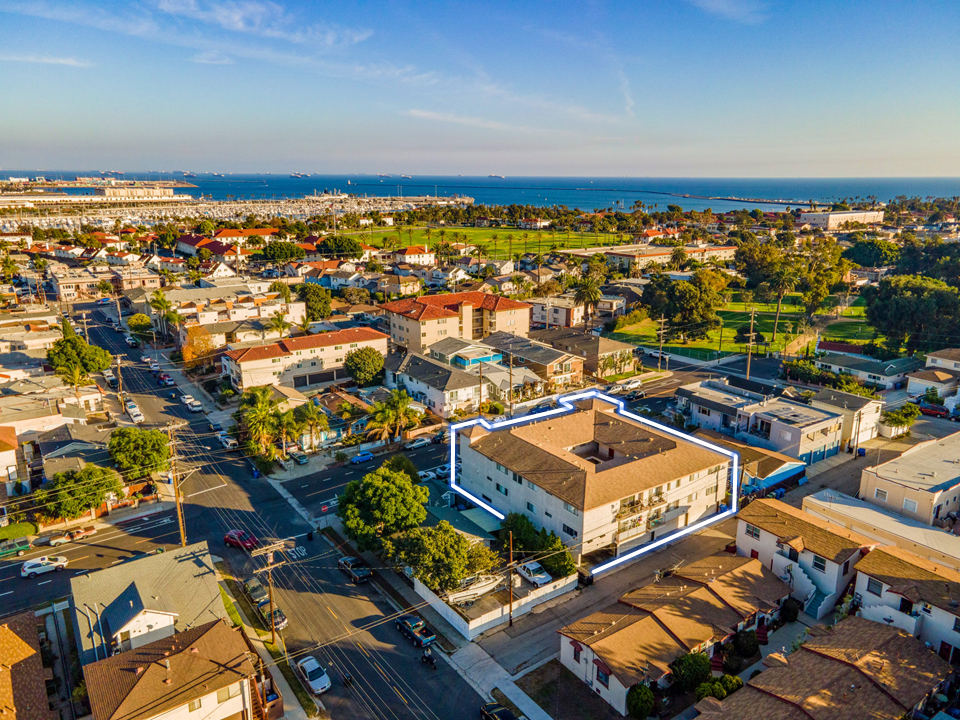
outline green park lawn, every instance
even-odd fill
[[[755,308],[759,312],[776,313],[777,306],[776,302],[770,303],[753,302],[749,303],[743,303],[739,292],[733,291],[731,301],[722,306],[724,310],[749,313],[751,308]],[[784,298],[781,308],[781,314],[797,314],[805,312],[800,293],[789,293]]]
[[[828,325],[821,333],[821,337],[828,340],[849,341],[868,341],[874,339],[875,330],[872,326],[865,322],[839,322]]]

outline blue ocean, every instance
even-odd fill
[[[745,208],[770,210],[807,205],[811,201],[826,203],[845,198],[889,200],[899,196],[918,197],[960,197],[960,178],[646,178],[612,177],[546,177],[424,176],[353,174],[338,175],[304,174],[297,177],[275,174],[228,174],[196,173],[196,177],[184,177],[187,171],[114,173],[109,176],[131,180],[184,180],[196,186],[178,191],[219,200],[233,199],[292,198],[334,190],[355,195],[390,196],[432,195],[473,197],[478,204],[499,205],[520,204],[538,206],[561,205],[586,211],[602,209],[630,209],[637,201],[652,209],[663,210],[672,203],[685,209],[723,211]],[[4,171],[3,175],[53,178],[71,180],[78,176],[100,177],[99,171],[32,171]]]

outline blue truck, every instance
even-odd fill
[[[398,618],[395,622],[397,629],[410,639],[414,646],[423,648],[428,646],[435,642],[436,638],[435,634],[428,629],[422,619],[413,615],[408,615]]]

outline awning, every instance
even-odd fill
[[[613,675],[612,671],[609,668],[602,660],[595,658],[593,662],[605,675],[609,676]]]
[[[582,644],[575,640],[570,639],[570,643],[574,649],[578,652],[582,652],[583,648]]]

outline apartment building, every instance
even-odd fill
[[[116,292],[122,292],[126,290],[131,290],[135,288],[142,288],[152,291],[161,287],[161,277],[155,272],[149,269],[142,267],[115,267],[112,271],[112,283]]]
[[[414,353],[408,352],[403,354],[394,353],[387,356],[384,367],[385,373],[384,383],[386,387],[403,389],[417,402],[421,403],[438,417],[451,418],[457,412],[472,413],[477,411],[479,405],[490,398],[490,388],[487,380],[436,360]]]
[[[503,358],[515,366],[530,369],[553,389],[557,389],[580,384],[583,380],[583,358],[553,348],[546,344],[501,331],[485,337],[484,344],[502,353]]]
[[[859,497],[881,508],[930,525],[934,524],[950,512],[960,512],[960,432],[943,438],[926,441],[913,446],[894,459],[876,466],[864,468],[861,473]]]
[[[633,368],[635,361],[634,352],[635,346],[586,332],[580,329],[551,327],[541,330],[530,331],[530,339],[549,345],[553,348],[583,358],[584,372],[599,377],[619,371],[625,371]],[[612,368],[607,368],[604,360],[609,357],[623,362]]]
[[[670,265],[673,247],[642,245],[630,245],[603,249],[599,248],[588,251],[570,251],[570,253],[587,257],[599,251],[603,251],[609,265],[626,275],[630,274],[631,270],[642,270],[652,263],[659,266]],[[688,245],[683,247],[688,259],[704,263],[714,260],[721,262],[729,262],[734,259],[736,246]]]
[[[651,428],[635,420],[619,415],[616,407],[600,399],[579,401],[574,412],[491,432],[476,424],[458,433],[458,450],[463,468],[461,488],[506,514],[514,511],[528,516],[535,525],[557,533],[578,558],[600,549],[620,553],[716,513],[728,485],[729,457]]]
[[[738,412],[735,437],[756,446],[772,450],[799,459],[808,465],[840,453],[843,422],[840,415],[822,410],[782,397],[775,397],[741,408]]]
[[[800,223],[825,230],[836,230],[846,223],[869,224],[882,224],[884,219],[884,210],[853,210],[851,211],[842,211],[802,212],[800,216]]]
[[[115,277],[113,269],[92,267],[90,268],[69,268],[61,270],[55,270],[48,273],[57,296],[62,300],[76,300],[82,298],[97,297],[101,294],[98,288],[101,282],[106,282],[112,285]]]
[[[274,240],[280,239],[280,232],[277,228],[265,227],[263,228],[257,228],[237,229],[227,228],[216,231],[213,235],[213,239],[223,242],[232,243],[236,243],[242,245],[248,243],[251,237],[258,236],[264,239],[264,243],[268,243]]]
[[[368,328],[351,328],[338,331],[294,338],[286,338],[274,343],[232,348],[228,349],[221,358],[223,377],[229,377],[233,388],[239,392],[254,386],[267,385],[287,385],[299,390],[310,386],[328,383],[348,377],[343,368],[345,357],[352,350],[369,347],[386,356],[389,337],[384,334]]]
[[[836,414],[842,418],[841,439],[842,445],[856,448],[879,434],[879,426],[884,404],[883,399],[866,397],[843,392],[826,387],[809,399],[809,405]]]
[[[548,327],[572,327],[582,325],[585,319],[586,309],[583,304],[578,304],[574,299],[569,297],[560,296],[555,297],[535,299],[531,300],[532,312],[532,322],[544,325]]]
[[[765,498],[755,500],[741,509],[738,515],[737,554],[758,559],[779,577],[786,578],[794,598],[799,601],[807,614],[818,619],[824,617],[835,605],[844,590],[856,573],[855,566],[863,554],[881,543],[843,527],[813,516],[777,500]]]
[[[424,354],[433,343],[448,337],[457,337],[469,340],[480,340],[495,332],[502,331],[524,337],[529,333],[530,305],[502,297],[494,296],[479,292],[463,292],[412,298],[386,303],[381,306],[388,314],[392,341],[409,351]]]

